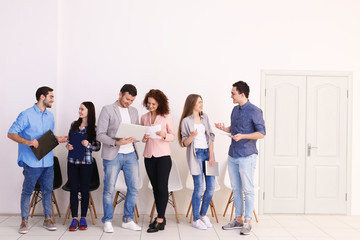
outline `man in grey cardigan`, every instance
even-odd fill
[[[139,173],[138,155],[134,143],[136,139],[132,137],[116,140],[115,138],[118,128],[121,122],[135,124],[139,124],[138,112],[136,108],[130,106],[133,102],[137,94],[137,89],[132,84],[125,84],[121,89],[119,95],[119,99],[114,103],[103,107],[98,120],[97,133],[97,139],[103,144],[102,153],[104,172],[104,186],[103,199],[104,217],[101,219],[104,224],[104,232],[110,233],[115,231],[112,226],[113,212],[113,202],[115,186],[119,172],[123,170],[124,175],[127,188],[127,192],[124,207],[124,213],[121,226],[124,228],[137,231],[142,229],[134,221],[134,209],[138,192],[140,178]]]

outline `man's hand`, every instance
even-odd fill
[[[33,140],[29,140],[27,144],[29,146],[33,146],[34,148],[38,148],[39,144],[37,140],[38,139],[31,139]]]
[[[115,144],[117,146],[125,145],[131,143],[135,142],[137,140],[133,137],[129,137],[131,138],[122,138],[116,141]]]
[[[64,143],[68,142],[68,136],[58,136],[60,137],[56,137],[59,143]]]
[[[231,136],[230,137],[237,142],[242,139],[244,139],[244,138],[243,134],[238,133],[238,134]]]

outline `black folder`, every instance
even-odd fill
[[[39,160],[40,160],[44,157],[58,145],[59,143],[57,139],[51,130],[49,130],[45,133],[39,138],[36,140],[40,143],[39,144],[38,148],[34,148],[33,146],[30,147],[37,158]]]

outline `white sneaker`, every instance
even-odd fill
[[[108,221],[104,223],[104,227],[103,231],[106,233],[113,233],[114,231],[112,224],[112,222]]]
[[[140,231],[141,229],[141,227],[133,221],[129,221],[131,222],[122,222],[122,228],[123,228],[136,231]]]
[[[200,220],[204,223],[204,226],[205,224],[207,228],[212,228],[213,227],[212,223],[211,223],[209,218],[206,216],[200,216]]]
[[[192,227],[196,228],[200,230],[206,230],[207,228],[205,224],[199,219],[197,220],[192,222]]]

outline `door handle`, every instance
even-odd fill
[[[317,147],[313,146],[310,145],[312,144],[308,144],[307,149],[307,154],[310,158],[311,154],[311,149],[317,149]]]

